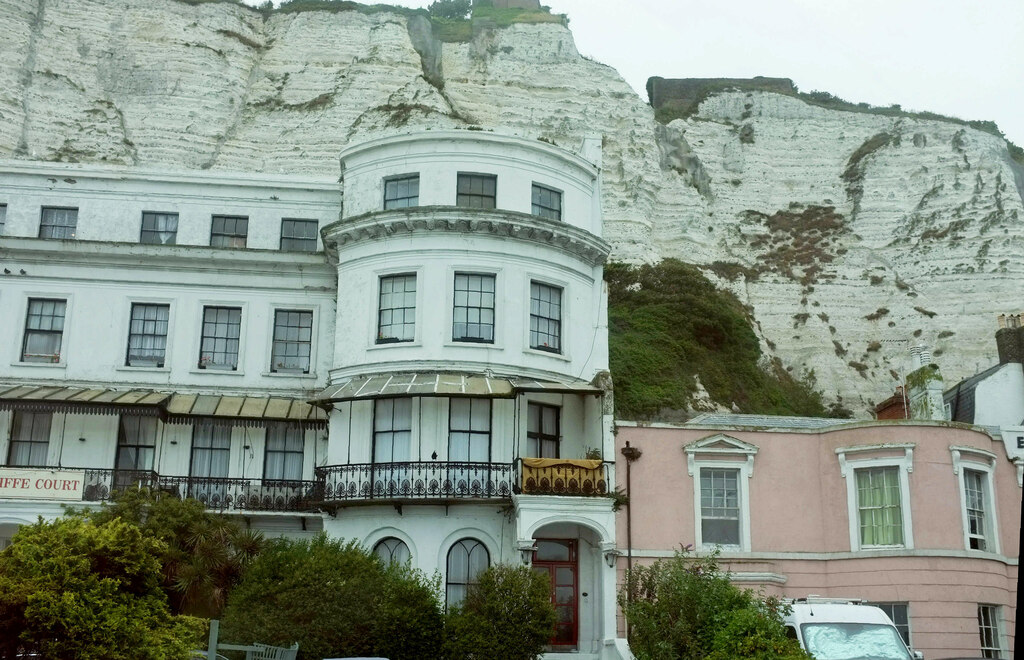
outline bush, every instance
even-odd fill
[[[429,15],[441,18],[456,19],[461,19],[465,18],[470,14],[471,6],[471,0],[437,0],[428,6]]]
[[[461,606],[452,608],[446,619],[446,657],[453,660],[533,660],[539,657],[552,636],[557,615],[550,601],[550,585],[547,577],[522,566],[494,565],[479,575],[479,584],[470,590]]]
[[[166,660],[187,658],[189,649],[200,644],[202,625],[198,620],[172,615],[160,586],[160,558],[167,547],[161,542],[146,535],[136,527],[118,519],[99,525],[80,515],[22,527],[7,550],[0,554],[0,658],[26,657],[18,654],[19,645],[24,653],[38,653],[41,658],[74,658],[78,660]]]
[[[174,612],[217,619],[223,609],[229,591],[238,581],[243,570],[259,552],[264,542],[261,534],[244,529],[224,516],[208,512],[202,503],[193,499],[182,499],[175,495],[146,489],[130,488],[119,494],[113,504],[88,514],[98,525],[116,519],[126,520],[139,528],[146,534],[166,544],[161,557],[163,584]]]
[[[735,658],[794,660],[809,659],[795,641],[786,638],[779,601],[771,598],[763,599],[749,590],[741,590],[730,584],[727,574],[720,570],[715,553],[702,559],[678,552],[673,559],[660,561],[650,566],[637,566],[626,575],[626,583],[619,595],[619,602],[629,627],[630,648],[639,660],[728,660]]]
[[[237,643],[260,642],[283,646],[299,642],[299,657],[319,660],[326,657],[365,656],[382,656],[397,660],[440,656],[443,634],[443,620],[437,594],[439,584],[427,580],[421,573],[405,567],[386,567],[357,543],[331,539],[321,534],[311,541],[273,539],[246,571],[240,583],[230,595],[222,620],[222,639]]]

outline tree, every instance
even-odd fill
[[[187,658],[189,649],[200,643],[202,624],[194,618],[172,616],[159,582],[160,558],[166,549],[163,543],[147,536],[135,526],[116,519],[99,525],[80,515],[22,527],[6,550],[0,554],[0,659],[23,657],[17,653],[36,653],[42,658],[88,660],[166,660]]]
[[[331,539],[322,533],[309,542],[275,538],[246,571],[241,581],[231,594],[222,618],[222,638],[241,643],[256,641],[285,646],[299,641],[301,658],[360,656],[382,656],[397,660],[439,657],[443,631],[443,620],[437,594],[439,586],[411,568],[399,566],[385,567],[380,560],[357,543]]]
[[[163,584],[174,612],[210,618],[219,616],[226,602],[228,592],[238,581],[243,570],[259,552],[264,542],[261,534],[244,529],[224,516],[208,512],[202,503],[191,498],[182,499],[176,495],[147,489],[131,488],[120,493],[112,504],[89,514],[98,524],[119,518],[138,526],[144,533],[164,542],[166,548],[161,557]]]
[[[467,17],[471,10],[471,0],[436,0],[428,6],[429,15],[441,18],[458,19],[463,19]]]
[[[660,561],[650,566],[637,566],[627,574],[626,583],[619,595],[619,602],[629,627],[630,648],[639,660],[727,660],[740,657],[758,660],[798,660],[810,658],[795,641],[786,637],[782,619],[783,608],[777,599],[760,597],[750,590],[740,590],[729,582],[728,575],[719,568],[716,554],[699,558],[678,552],[673,559]]]
[[[547,577],[522,566],[495,565],[478,575],[479,584],[470,589],[463,603],[449,612],[446,622],[446,657],[452,660],[533,660],[539,657],[552,636],[556,620],[556,613],[550,601],[550,585]]]

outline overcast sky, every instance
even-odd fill
[[[926,110],[967,119],[994,120],[1011,140],[1024,147],[1024,0],[541,0],[557,13],[567,13],[579,52],[616,68],[646,101],[646,78],[657,75],[668,78],[777,76],[791,78],[802,91],[823,90],[849,101],[885,105],[898,103],[906,110]],[[394,4],[425,8],[431,0],[396,0]]]

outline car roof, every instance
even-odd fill
[[[792,603],[792,613],[786,617],[786,622],[800,625],[811,623],[875,623],[892,625],[890,620],[882,610],[874,606],[869,605],[846,603]]]

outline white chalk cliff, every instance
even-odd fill
[[[890,396],[912,343],[930,343],[949,381],[973,373],[995,361],[995,316],[1024,306],[1024,173],[1010,158],[1004,140],[957,124],[822,109],[791,96],[761,92],[726,92],[709,96],[692,117],[661,126],[650,107],[611,68],[578,55],[570,30],[557,24],[521,24],[499,30],[477,25],[470,43],[437,43],[426,20],[394,13],[310,12],[270,15],[229,3],[187,4],[173,0],[0,0],[0,157],[154,168],[326,175],[338,174],[338,152],[347,145],[382,134],[427,129],[479,127],[541,138],[574,150],[586,134],[604,137],[603,181],[605,232],[617,259],[636,260],[676,257],[700,264],[719,263],[720,280],[752,308],[767,353],[777,355],[798,374],[813,371],[819,388],[862,414],[870,402]],[[676,59],[654,74],[686,75],[685,52]]]

